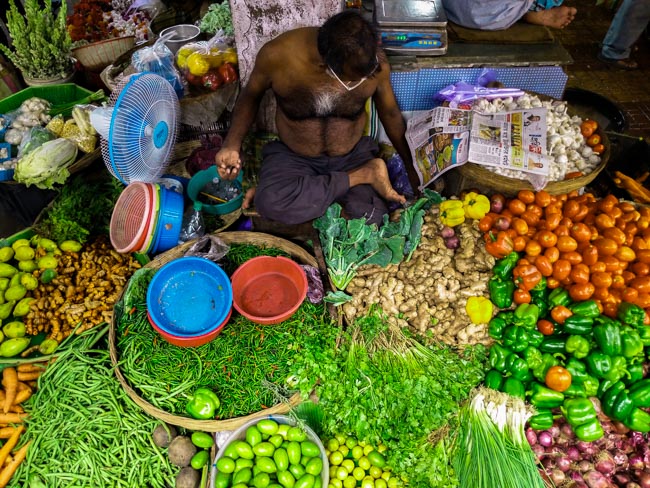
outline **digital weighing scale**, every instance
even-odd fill
[[[444,55],[447,51],[447,18],[440,0],[374,0],[373,18],[380,37],[380,44],[385,51],[395,54],[407,54],[427,56],[436,55]]]

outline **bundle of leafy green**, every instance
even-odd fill
[[[355,276],[360,266],[374,264],[383,267],[401,262],[404,257],[408,260],[420,241],[424,215],[433,204],[442,200],[439,194],[425,189],[424,196],[408,207],[401,213],[399,221],[390,222],[388,215],[384,215],[384,220],[380,229],[374,224],[366,224],[365,219],[346,219],[341,216],[341,206],[337,203],[331,205],[323,216],[315,220],[313,225],[318,231],[329,275],[334,285],[340,290],[344,290]]]
[[[107,235],[109,231],[110,219],[116,202],[124,187],[118,180],[107,176],[103,178],[90,181],[85,178],[83,174],[79,174],[64,185],[50,207],[46,210],[42,219],[34,226],[36,232],[58,242],[65,240],[76,240],[82,243],[86,242],[91,236],[102,235]]]
[[[211,34],[214,34],[221,29],[226,36],[234,36],[234,30],[229,2],[226,0],[221,3],[214,3],[209,6],[205,15],[201,18],[199,26],[201,31]]]

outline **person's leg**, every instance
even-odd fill
[[[553,7],[546,9],[528,11],[523,17],[523,21],[533,24],[545,26],[560,29],[567,27],[573,20],[577,12],[576,8],[562,5],[562,6]]]
[[[623,0],[612,21],[603,42],[602,48],[599,57],[602,61],[612,62],[622,68],[627,69],[634,69],[639,66],[633,60],[629,60],[632,45],[639,37],[650,21],[650,0]]]
[[[381,225],[383,221],[383,215],[389,212],[387,204],[370,185],[360,185],[352,188],[342,197],[338,201],[344,209],[347,216],[354,219],[359,218],[365,218],[368,224],[373,224]]]

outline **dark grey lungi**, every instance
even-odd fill
[[[330,205],[335,202],[339,202],[349,217],[354,218],[365,217],[368,223],[380,224],[388,209],[386,203],[370,185],[360,185],[350,188],[347,172],[357,168],[377,157],[378,145],[371,137],[364,136],[348,154],[337,157],[320,156],[316,157],[304,157],[293,152],[284,143],[277,141],[267,143],[263,149],[263,161],[255,196],[255,206],[261,217],[289,224],[299,224],[322,216]]]

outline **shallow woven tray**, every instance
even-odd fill
[[[287,413],[293,407],[301,402],[300,394],[295,394],[285,403],[281,403],[267,409],[244,416],[223,420],[197,420],[190,418],[171,414],[154,406],[139,396],[138,392],[127,382],[119,367],[119,356],[116,347],[116,334],[115,313],[113,316],[109,331],[109,349],[111,360],[118,380],[129,397],[148,414],[167,423],[198,431],[213,432],[234,430],[250,420],[273,414]],[[283,250],[300,263],[310,265],[318,268],[318,263],[315,257],[299,246],[287,240],[267,234],[254,232],[223,232],[217,234],[225,243],[230,244],[236,243],[253,245],[263,247],[273,247]],[[176,247],[158,256],[144,267],[158,269],[166,263],[183,256],[195,241],[193,240]],[[122,295],[119,296],[118,302],[122,300]]]

